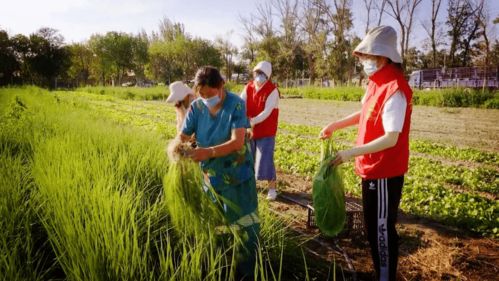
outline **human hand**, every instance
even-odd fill
[[[252,131],[253,130],[256,124],[255,125],[254,120],[255,119],[251,118],[249,120]]]
[[[346,162],[353,158],[353,155],[351,151],[349,150],[341,150],[343,151],[338,151],[335,158],[330,162],[330,165],[334,167]]]
[[[253,128],[250,128],[246,129],[246,138],[249,140],[253,138]]]
[[[194,161],[198,161],[197,162],[206,160],[210,158],[212,152],[210,148],[202,148],[198,147],[196,148],[191,150],[189,155]]]
[[[169,161],[175,162],[179,161],[182,157],[184,157],[188,156],[190,149],[189,145],[181,140],[180,137],[176,137],[176,138],[170,141],[168,145],[166,150],[168,158],[171,160]]]
[[[333,130],[329,125],[325,127],[321,130],[321,131],[319,135],[319,138],[323,140],[326,139],[330,138],[333,132]]]

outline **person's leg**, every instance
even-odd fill
[[[254,272],[258,256],[258,252],[260,225],[258,222],[250,226],[242,228],[241,234],[243,242],[239,250],[239,255],[236,272],[237,280],[254,280]]]
[[[275,200],[277,196],[276,185],[276,173],[274,161],[275,137],[266,137],[257,140],[256,151],[257,149],[257,155],[255,161],[255,171],[257,180],[266,180],[268,185],[268,194],[267,199],[271,200]]]
[[[379,276],[379,259],[377,243],[377,180],[362,180],[362,200],[363,206],[364,224],[367,236],[368,241],[371,249],[371,254],[374,268],[376,272],[376,276]]]
[[[396,228],[397,218],[399,205],[401,198],[402,189],[404,181],[404,176],[389,178],[387,182],[388,184],[388,216],[387,220],[388,224],[388,241],[391,241],[388,245],[390,267],[389,268],[389,280],[396,280],[396,276],[398,263],[399,245],[399,237]]]
[[[268,183],[268,192],[267,199],[270,200],[275,200],[277,196],[276,184],[276,180],[269,180]]]
[[[236,219],[231,221],[231,224],[240,228],[239,234],[241,235],[242,243],[238,248],[237,263],[236,268],[237,280],[254,280],[254,271],[256,263],[256,259],[258,250],[258,243],[260,228],[260,223],[258,213],[258,200],[256,190],[256,182],[254,178],[252,178],[247,181],[230,189],[230,196],[237,207],[237,210],[230,210],[232,217],[237,217]]]
[[[255,164],[255,168],[256,166],[256,141],[254,139],[250,139],[249,141],[251,152],[252,157]],[[255,177],[256,175],[256,168],[255,170]]]
[[[364,217],[365,224],[372,257],[378,280],[395,280],[398,260],[398,236],[395,227],[403,182],[403,176],[388,179],[362,180],[362,186]]]

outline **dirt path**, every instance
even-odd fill
[[[499,241],[492,239],[479,237],[461,230],[452,228],[431,220],[400,213],[398,229],[400,237],[399,280],[496,280],[499,275]],[[338,245],[342,247],[350,258],[356,272],[357,280],[372,280],[372,269],[370,253],[364,236],[361,232],[358,236],[343,236],[338,239]],[[308,232],[310,236],[318,235],[318,231],[313,229],[306,229],[307,215],[306,209],[284,200],[280,199],[270,204],[273,209],[282,214],[293,218],[293,228]],[[297,176],[279,173],[278,176],[283,192],[289,195],[305,198],[310,197],[312,182]],[[334,258],[345,269],[346,265],[340,256],[326,258],[331,259]],[[348,198],[348,200],[360,203],[358,199]],[[351,280],[351,276],[347,276],[347,280]]]
[[[468,108],[444,108],[420,106],[415,106],[413,110],[411,128],[411,137],[415,139],[420,139],[431,140],[439,143],[456,145],[462,147],[471,147],[483,150],[499,152],[499,110]],[[279,104],[280,110],[280,120],[288,123],[317,126],[321,127],[332,121],[345,116],[359,109],[359,102],[350,102],[315,100],[307,99],[281,99]]]

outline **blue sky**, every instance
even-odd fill
[[[20,33],[27,35],[34,32],[43,26],[55,28],[63,35],[67,43],[84,41],[96,32],[102,34],[108,31],[120,31],[132,33],[136,33],[143,29],[149,34],[152,30],[157,30],[158,24],[163,17],[167,17],[175,22],[182,22],[185,26],[187,32],[195,36],[212,40],[217,36],[228,38],[237,46],[241,46],[242,42],[241,34],[242,26],[239,21],[240,15],[248,15],[255,12],[258,3],[263,3],[263,0],[231,0],[227,1],[217,0],[202,1],[188,0],[0,0],[0,28],[6,30],[12,35]],[[365,13],[362,0],[352,0],[355,31],[361,37],[365,26]],[[421,19],[427,17],[432,8],[428,6],[429,0],[424,0],[426,7],[420,8],[415,23],[413,43],[425,36],[424,32],[421,27]],[[499,0],[488,0],[490,16],[494,19],[499,13]],[[387,16],[384,24],[390,24],[398,30],[398,25]],[[446,4],[440,15],[446,16]],[[494,33],[495,38],[499,37]]]

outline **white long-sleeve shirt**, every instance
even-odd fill
[[[262,122],[267,119],[270,115],[273,109],[277,109],[278,107],[279,97],[279,93],[276,87],[268,97],[267,97],[264,109],[262,112],[253,118],[250,118],[250,122],[251,126],[253,126]],[[246,85],[241,93],[240,97],[245,101],[247,100],[247,88]],[[258,96],[259,92],[259,88],[256,88],[256,93]]]

